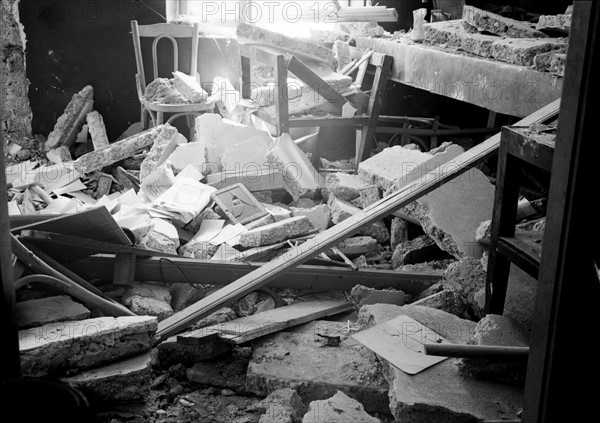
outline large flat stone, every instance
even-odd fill
[[[543,38],[548,37],[543,33],[535,29],[527,23],[508,18],[494,13],[471,6],[465,5],[463,8],[463,20],[481,31],[486,31],[494,34],[511,38]]]
[[[32,327],[41,326],[51,323],[73,320],[83,320],[90,316],[90,311],[80,303],[75,302],[66,296],[56,296],[20,302],[15,304],[15,319],[18,329],[27,329]]]
[[[123,304],[130,308],[131,311],[138,315],[155,316],[160,321],[172,315],[174,311],[171,306],[171,297],[169,287],[163,285],[144,283],[132,286],[123,296],[122,300]]]
[[[533,66],[535,56],[553,50],[565,49],[567,45],[565,39],[501,39],[493,43],[490,51],[493,58],[506,62],[518,65],[529,66]]]
[[[345,323],[319,321],[298,327],[295,331],[282,332],[263,338],[254,345],[252,359],[249,365],[246,381],[248,391],[260,395],[267,395],[281,388],[291,388],[296,390],[305,403],[317,400],[330,398],[339,390],[354,398],[363,404],[368,412],[376,412],[389,413],[387,393],[388,388],[380,372],[380,367],[373,353],[348,336]],[[342,341],[338,347],[328,347],[323,345],[314,333],[324,333],[341,336]]]
[[[523,406],[523,389],[499,383],[468,378],[461,375],[453,359],[443,361],[415,375],[408,375],[382,359],[386,377],[390,385],[390,409],[396,420],[408,423],[421,423],[439,421],[455,423],[474,422],[485,420],[516,419],[517,410]],[[473,341],[476,324],[442,311],[427,307],[409,306],[377,305],[362,307],[358,320],[368,327],[373,326],[402,315],[406,315],[416,320],[454,343],[465,344]]]
[[[536,25],[536,29],[541,30],[561,30],[569,33],[571,25],[572,14],[559,14],[557,15],[544,15],[540,16],[537,24]]]
[[[287,219],[254,229],[250,231],[242,233],[239,244],[246,248],[256,247],[270,245],[307,234],[314,229],[308,218],[304,216],[298,216]]]
[[[129,358],[104,366],[84,371],[74,376],[61,378],[61,381],[81,391],[91,401],[129,401],[143,398],[149,391],[149,387],[152,381],[151,362],[151,354],[149,352]]]
[[[348,202],[338,198],[334,195],[330,195],[329,198],[328,203],[331,213],[332,220],[334,224],[340,223],[355,214],[361,212],[361,209]],[[383,222],[379,221],[365,226],[359,230],[358,234],[375,238],[378,243],[382,244],[388,241],[390,236],[389,231]]]
[[[291,211],[294,217],[300,216],[304,216],[308,218],[314,229],[321,231],[325,230],[330,227],[331,221],[331,215],[330,211],[329,206],[325,204],[321,204],[308,209],[304,208],[298,208],[292,207]]]
[[[303,418],[302,423],[328,423],[338,421],[338,422],[367,423],[380,423],[379,419],[371,416],[365,411],[362,404],[346,395],[342,392],[338,391],[335,395],[328,399],[310,402],[308,411]]]
[[[327,189],[338,198],[351,202],[352,201],[360,198],[361,196],[366,197],[374,197],[379,194],[376,186],[367,183],[357,175],[353,175],[339,172],[327,175],[325,182]],[[374,191],[377,194],[373,194]]]
[[[22,372],[24,376],[39,377],[51,374],[62,373],[69,370],[90,368],[124,357],[136,354],[150,349],[157,326],[157,321],[155,317],[142,316],[128,317],[104,317],[85,320],[50,324],[36,328],[19,331],[19,335]]]
[[[65,109],[63,114],[58,118],[52,131],[49,135],[45,144],[46,151],[62,145],[70,146],[75,140],[85,120],[88,113],[92,111],[94,102],[93,97],[94,91],[92,86],[88,85],[79,92],[74,95]]]

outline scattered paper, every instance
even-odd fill
[[[160,166],[153,172],[141,181],[140,189],[150,201],[154,201],[166,192],[170,188],[172,187],[175,182],[175,177],[171,168],[171,167],[165,164]]]
[[[155,200],[152,209],[160,212],[172,214],[174,219],[187,223],[199,214],[211,201],[210,194],[216,191],[215,188],[186,177],[182,177],[175,181],[172,187]]]
[[[191,164],[189,164],[175,177],[175,181],[183,177],[187,177],[196,181],[200,181],[203,177],[202,173],[199,171],[197,167]]]
[[[15,216],[20,215],[22,214],[20,209],[16,201],[13,200],[8,202],[8,212],[9,216]]]
[[[87,189],[87,186],[79,179],[78,179],[72,183],[62,187],[54,189],[53,192],[54,194],[59,195],[75,192],[80,191]]]
[[[215,254],[211,259],[213,261],[231,261],[235,259],[238,255],[239,251],[233,248],[230,244],[226,242],[221,244],[219,248]]]
[[[234,225],[226,225],[217,236],[212,239],[211,243],[216,245],[220,245],[226,242],[232,245],[238,244],[241,234],[247,232],[247,229],[241,224]]]
[[[201,222],[200,228],[198,231],[190,241],[190,243],[197,242],[209,242],[218,235],[222,230],[226,220],[212,220],[206,219]]]
[[[73,197],[80,201],[84,204],[89,206],[93,206],[96,205],[97,201],[93,198],[87,194],[77,191],[73,192],[66,194]]]

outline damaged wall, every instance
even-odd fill
[[[31,135],[31,126],[32,114],[27,95],[29,82],[26,77],[24,46],[24,37],[19,22],[19,0],[3,0],[0,8],[1,56],[1,63],[0,68],[2,84],[1,102],[2,112],[2,127],[5,131],[25,135]]]
[[[26,49],[27,75],[30,81],[29,98],[33,112],[33,132],[47,135],[53,128],[57,118],[61,115],[73,95],[87,85],[93,85],[95,94],[95,107],[104,117],[111,141],[116,139],[130,124],[139,120],[139,104],[135,87],[135,61],[130,31],[130,20],[135,19],[144,24],[157,23],[163,19],[156,13],[165,14],[165,2],[161,0],[145,0],[146,4],[157,11],[152,11],[143,4],[129,0],[76,0],[27,0],[19,4],[20,17],[28,40]]]

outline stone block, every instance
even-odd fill
[[[70,297],[64,296],[55,296],[45,298],[25,301],[16,303],[14,311],[16,324],[18,329],[26,329],[51,323],[75,320],[82,320],[90,317],[90,311],[81,304],[73,301]]]
[[[294,389],[285,388],[273,392],[266,397],[263,401],[261,401],[258,407],[265,410],[264,414],[261,417],[259,423],[299,423],[307,411],[307,407]]]
[[[569,33],[571,25],[571,14],[558,14],[556,15],[541,15],[536,25],[536,29],[541,30],[560,30]]]
[[[278,222],[251,230],[242,234],[240,240],[240,245],[246,248],[256,247],[270,245],[307,234],[314,229],[306,216],[297,216]]]
[[[255,343],[246,378],[246,390],[257,395],[267,395],[279,389],[286,388],[295,389],[305,403],[317,400],[330,398],[339,390],[361,402],[368,412],[389,413],[387,393],[388,387],[380,372],[381,367],[372,352],[352,339],[346,331],[346,323],[317,321],[296,328],[288,332],[281,332],[262,338]],[[338,347],[326,347],[320,341],[316,333],[340,336],[341,341]]]
[[[150,250],[159,251],[164,253],[176,255],[180,244],[179,236],[175,227],[170,221],[163,219],[152,219],[149,231],[143,236],[138,244],[138,247]]]
[[[209,242],[199,241],[193,241],[193,240],[183,246],[178,250],[180,254],[186,257],[199,259],[202,260],[209,260],[218,252],[219,246]]]
[[[486,31],[501,36],[512,38],[544,38],[548,36],[537,30],[526,22],[519,21],[512,19],[484,10],[472,6],[466,5],[463,8],[463,20],[475,27],[480,31]]]
[[[365,411],[362,404],[346,395],[339,390],[335,395],[328,399],[311,402],[308,410],[301,423],[328,423],[337,421],[341,422],[364,423],[381,423],[379,419],[371,416]]]
[[[486,220],[480,224],[476,231],[475,240],[480,243],[484,245],[489,245],[491,240],[491,230],[492,220]]]
[[[125,306],[129,307],[131,311],[138,315],[155,316],[160,321],[172,315],[174,311],[171,306],[171,297],[169,287],[163,285],[144,283],[132,286],[122,297],[122,302]]]
[[[441,310],[459,317],[466,317],[465,313],[467,309],[467,304],[465,299],[458,293],[452,290],[443,290],[438,292],[410,304],[416,306],[424,306]]]
[[[346,201],[339,199],[334,195],[330,195],[328,203],[331,213],[332,220],[334,224],[339,223],[357,213],[361,212],[361,209]],[[358,234],[372,237],[376,239],[378,243],[382,244],[388,241],[390,236],[389,231],[383,222],[375,222],[362,228],[361,228]]]
[[[149,387],[152,381],[151,360],[150,352],[129,358],[104,366],[84,371],[74,376],[61,378],[61,381],[82,392],[91,402],[110,401],[129,401],[143,399],[149,392]]]
[[[469,34],[462,37],[460,44],[460,50],[485,58],[492,57],[492,47],[495,42],[499,40],[499,36],[488,35],[476,33],[474,34]]]
[[[501,383],[465,377],[460,373],[453,359],[445,360],[415,375],[408,375],[382,359],[386,378],[390,386],[389,398],[391,411],[396,420],[410,423],[440,421],[455,423],[475,422],[486,420],[517,419],[517,413],[523,404],[523,389]],[[359,322],[366,327],[370,327],[402,315],[407,315],[454,343],[465,344],[473,342],[476,323],[439,310],[427,307],[410,305],[401,307],[384,304],[363,306],[359,314]]]
[[[380,252],[380,247],[376,239],[369,236],[358,236],[345,239],[345,240],[338,244],[338,249],[344,254],[349,257],[354,257],[362,255],[372,256]]]
[[[329,206],[325,204],[320,204],[322,205],[315,206],[309,209],[291,207],[293,217],[299,216],[303,216],[308,218],[314,229],[320,231],[324,231],[330,226],[331,222],[331,215],[330,211]]]
[[[408,231],[407,222],[403,219],[398,217],[394,217],[391,222],[390,235],[390,247],[392,251],[400,244],[408,241]]]
[[[457,19],[458,20],[452,20],[428,23],[424,24],[423,27],[426,41],[435,44],[443,44],[449,47],[459,47],[461,43],[461,38],[463,37],[465,30],[461,20]]]
[[[24,376],[39,377],[51,374],[57,374],[72,370],[90,368],[121,358],[149,350],[153,342],[154,335],[157,329],[157,321],[155,317],[141,316],[130,317],[130,316],[116,318],[110,317],[103,317],[79,321],[54,323],[35,328],[19,331],[19,337],[22,372]]]
[[[140,166],[139,180],[142,181],[156,170],[168,157],[179,146],[187,143],[187,139],[182,135],[178,133],[174,133],[172,137],[157,137],[152,144],[150,150],[142,162]]]
[[[354,203],[357,207],[363,208],[379,200],[381,196],[377,186],[368,184],[362,180],[359,176],[340,172],[327,175],[325,182],[327,188],[330,193],[343,200]]]
[[[201,103],[206,102],[208,98],[208,94],[200,85],[194,76],[191,76],[179,71],[175,71],[173,74],[173,85],[190,103]]]

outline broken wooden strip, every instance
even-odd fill
[[[178,342],[193,345],[201,345],[204,341],[205,336],[213,337],[215,332],[219,338],[235,344],[239,344],[298,325],[353,309],[352,304],[345,301],[324,300],[320,301],[302,302],[270,310],[227,322],[199,329],[185,334],[177,338]]]
[[[71,235],[104,242],[123,245],[131,245],[131,241],[119,226],[106,208],[107,207],[99,207],[80,212],[63,215],[54,218],[48,219],[46,215],[42,222],[37,219],[30,219],[34,222],[18,226],[12,228],[10,232],[15,233],[27,229],[59,233],[65,235]]]
[[[360,284],[372,288],[383,288],[392,287],[411,295],[417,295],[442,279],[443,272],[424,272],[392,271],[361,269],[357,271],[341,268],[324,266],[301,265],[294,268],[288,269],[286,274],[275,278],[268,286],[273,288],[342,291],[350,291],[355,285]],[[211,284],[221,286],[233,283],[238,279],[261,267],[260,263],[246,262],[242,263],[227,261],[202,261],[180,257],[176,258],[167,258],[154,257],[150,258],[139,258],[136,263],[136,280],[140,282],[149,281],[159,281],[170,284],[174,283]],[[69,264],[69,268],[88,279],[112,280],[115,255],[99,254],[92,257],[86,257]]]
[[[377,221],[458,176],[497,152],[500,142],[500,134],[497,134],[451,161],[451,165],[437,168],[398,191],[354,215],[335,226],[317,235],[312,239],[288,252],[213,294],[204,298],[193,305],[160,322],[157,336],[161,339],[165,339],[213,312],[224,305],[236,300],[264,285],[290,269],[317,255],[329,246],[337,243],[359,231],[364,226]],[[545,121],[557,114],[560,101],[556,100],[530,116],[520,121],[517,125],[524,126]]]
[[[103,149],[91,152],[79,157],[74,163],[77,170],[82,173],[90,173],[98,170],[132,156],[137,152],[152,145],[161,138],[171,138],[177,134],[177,129],[168,124],[164,124],[135,135],[118,142],[116,142]]]
[[[53,130],[48,136],[45,146],[46,150],[50,150],[56,147],[64,145],[70,147],[76,138],[87,115],[93,108],[93,87],[88,85],[79,92],[74,95],[65,109],[64,113],[58,119]]]

